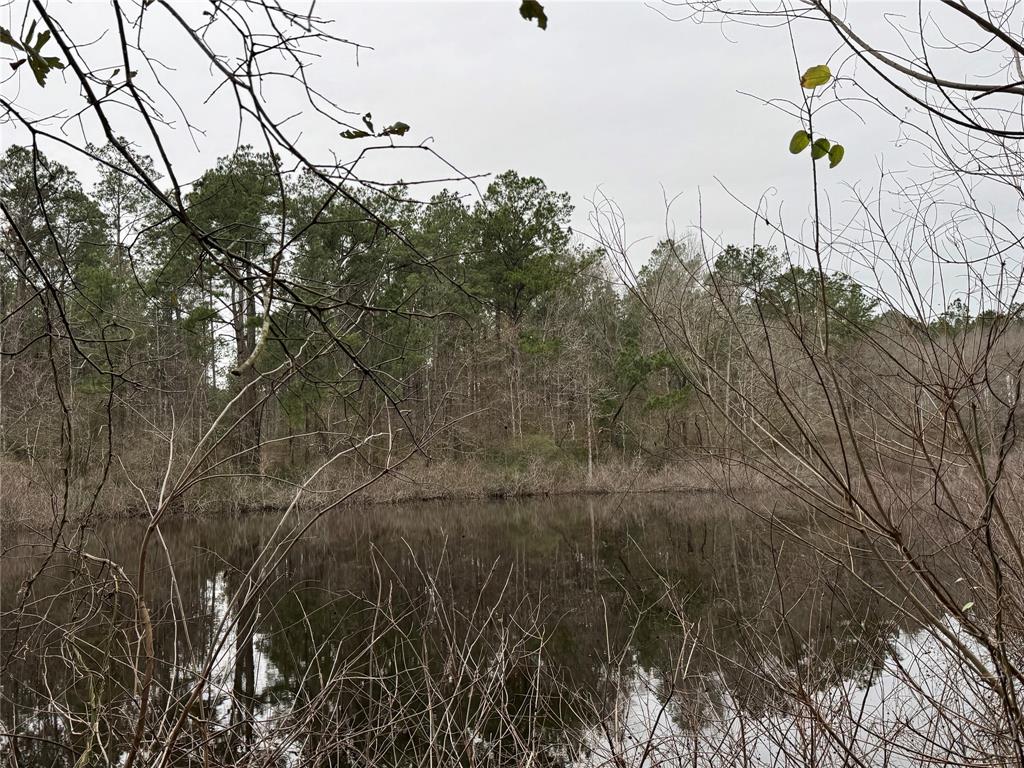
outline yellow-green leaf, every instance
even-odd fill
[[[789,151],[793,154],[799,154],[810,145],[810,136],[805,130],[799,130],[792,136],[789,146]]]
[[[819,138],[812,144],[811,151],[812,159],[817,160],[825,156],[829,151],[831,146],[829,140],[825,138]]]
[[[831,71],[827,65],[816,65],[806,70],[801,78],[800,85],[806,89],[812,89],[826,84],[831,78]]]
[[[969,610],[974,606],[974,602],[972,601],[965,604],[962,609],[965,612]]]
[[[839,144],[834,144],[830,149],[828,153],[830,164],[830,168],[836,167],[843,159],[845,152],[844,147]]]

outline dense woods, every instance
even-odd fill
[[[102,149],[90,188],[69,169],[28,148],[12,147],[4,158],[0,189],[10,214],[4,230],[3,302],[11,317],[4,334],[3,455],[9,471],[23,473],[41,491],[66,454],[85,484],[155,468],[154,457],[191,451],[223,408],[234,400],[229,440],[208,460],[234,472],[298,478],[325,457],[363,441],[365,434],[390,434],[390,448],[413,446],[424,460],[459,459],[484,467],[520,467],[528,458],[584,469],[608,460],[657,466],[690,454],[731,450],[727,425],[694,396],[701,387],[678,363],[683,351],[662,334],[653,318],[670,309],[705,327],[702,348],[734,383],[745,386],[726,328],[716,328],[709,298],[721,294],[736,311],[756,311],[767,324],[799,323],[806,339],[826,332],[852,350],[878,317],[877,303],[851,276],[831,273],[823,297],[815,273],[772,247],[728,247],[716,254],[702,254],[694,241],[662,241],[628,290],[609,251],[574,235],[569,225],[574,203],[539,179],[510,171],[497,176],[473,199],[442,192],[421,203],[402,185],[341,197],[310,174],[284,174],[273,156],[244,147],[203,174],[188,190],[189,226],[168,219],[151,193],[121,173],[111,148]],[[372,440],[360,448],[362,463],[380,461]]]

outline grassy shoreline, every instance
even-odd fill
[[[589,477],[586,465],[534,461],[524,466],[497,466],[477,461],[421,461],[404,464],[342,502],[341,506],[372,506],[444,501],[458,502],[574,495],[596,496],[719,491],[723,486],[750,488],[766,482],[752,472],[717,459],[690,459],[653,468],[640,462],[611,462],[595,465]],[[296,481],[267,475],[219,477],[200,484],[168,509],[175,516],[239,515],[281,511],[291,503],[297,490]],[[35,468],[3,460],[3,492],[0,496],[0,524],[17,526],[50,524],[61,505],[60,488]],[[131,519],[149,515],[139,490],[123,479],[115,476],[108,479],[93,504],[98,481],[80,483],[71,490],[68,519],[77,522],[88,515],[92,520]],[[349,466],[319,476],[303,490],[298,506],[303,510],[314,510],[336,502],[375,475],[368,468]],[[152,489],[158,488],[158,478],[150,478]]]

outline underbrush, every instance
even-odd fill
[[[238,514],[279,509],[289,505],[302,485],[299,507],[314,509],[338,502],[355,488],[370,483],[358,493],[345,500],[345,504],[390,504],[437,500],[507,499],[562,494],[615,494],[705,491],[730,486],[747,489],[770,485],[751,470],[715,458],[691,459],[651,467],[639,459],[632,461],[612,460],[593,465],[592,472],[574,457],[536,450],[525,444],[516,446],[509,455],[430,460],[415,458],[384,472],[382,467],[351,461],[333,463],[311,481],[289,466],[269,467],[261,475],[221,474],[196,483],[170,511],[179,515]],[[0,495],[0,524],[44,526],[61,519],[66,507],[68,520],[144,517],[149,515],[141,490],[151,499],[157,498],[163,473],[155,466],[113,467],[104,482],[98,469],[70,483],[65,506],[62,477],[41,463],[32,464],[0,459],[3,486]]]

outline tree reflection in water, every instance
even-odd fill
[[[582,763],[640,765],[665,752],[651,737],[671,738],[674,748],[726,719],[735,724],[773,717],[788,707],[779,679],[796,680],[810,693],[878,679],[894,642],[912,630],[884,598],[890,588],[883,569],[869,559],[856,564],[857,579],[792,540],[780,548],[769,526],[744,514],[723,498],[696,494],[623,499],[563,498],[511,503],[435,504],[348,511],[311,528],[260,590],[246,576],[274,521],[268,517],[171,521],[163,527],[165,571],[146,594],[155,622],[157,692],[151,728],[161,734],[210,659],[210,683],[189,717],[179,754],[216,765],[501,765]],[[83,577],[68,566],[54,566],[37,589],[33,623],[0,637],[5,664],[2,715],[7,749],[23,764],[73,765],[89,744],[101,744],[112,763],[123,748],[133,708],[131,660],[139,645],[100,607],[87,607],[68,585]],[[127,523],[98,529],[90,546],[115,561],[127,562],[139,535],[137,526]],[[32,565],[32,550],[15,546],[5,557],[2,585],[5,606]],[[798,527],[818,547],[827,547],[832,532],[806,519]],[[47,628],[79,620],[79,629],[57,649]],[[109,657],[109,681],[99,690],[95,673]]]

